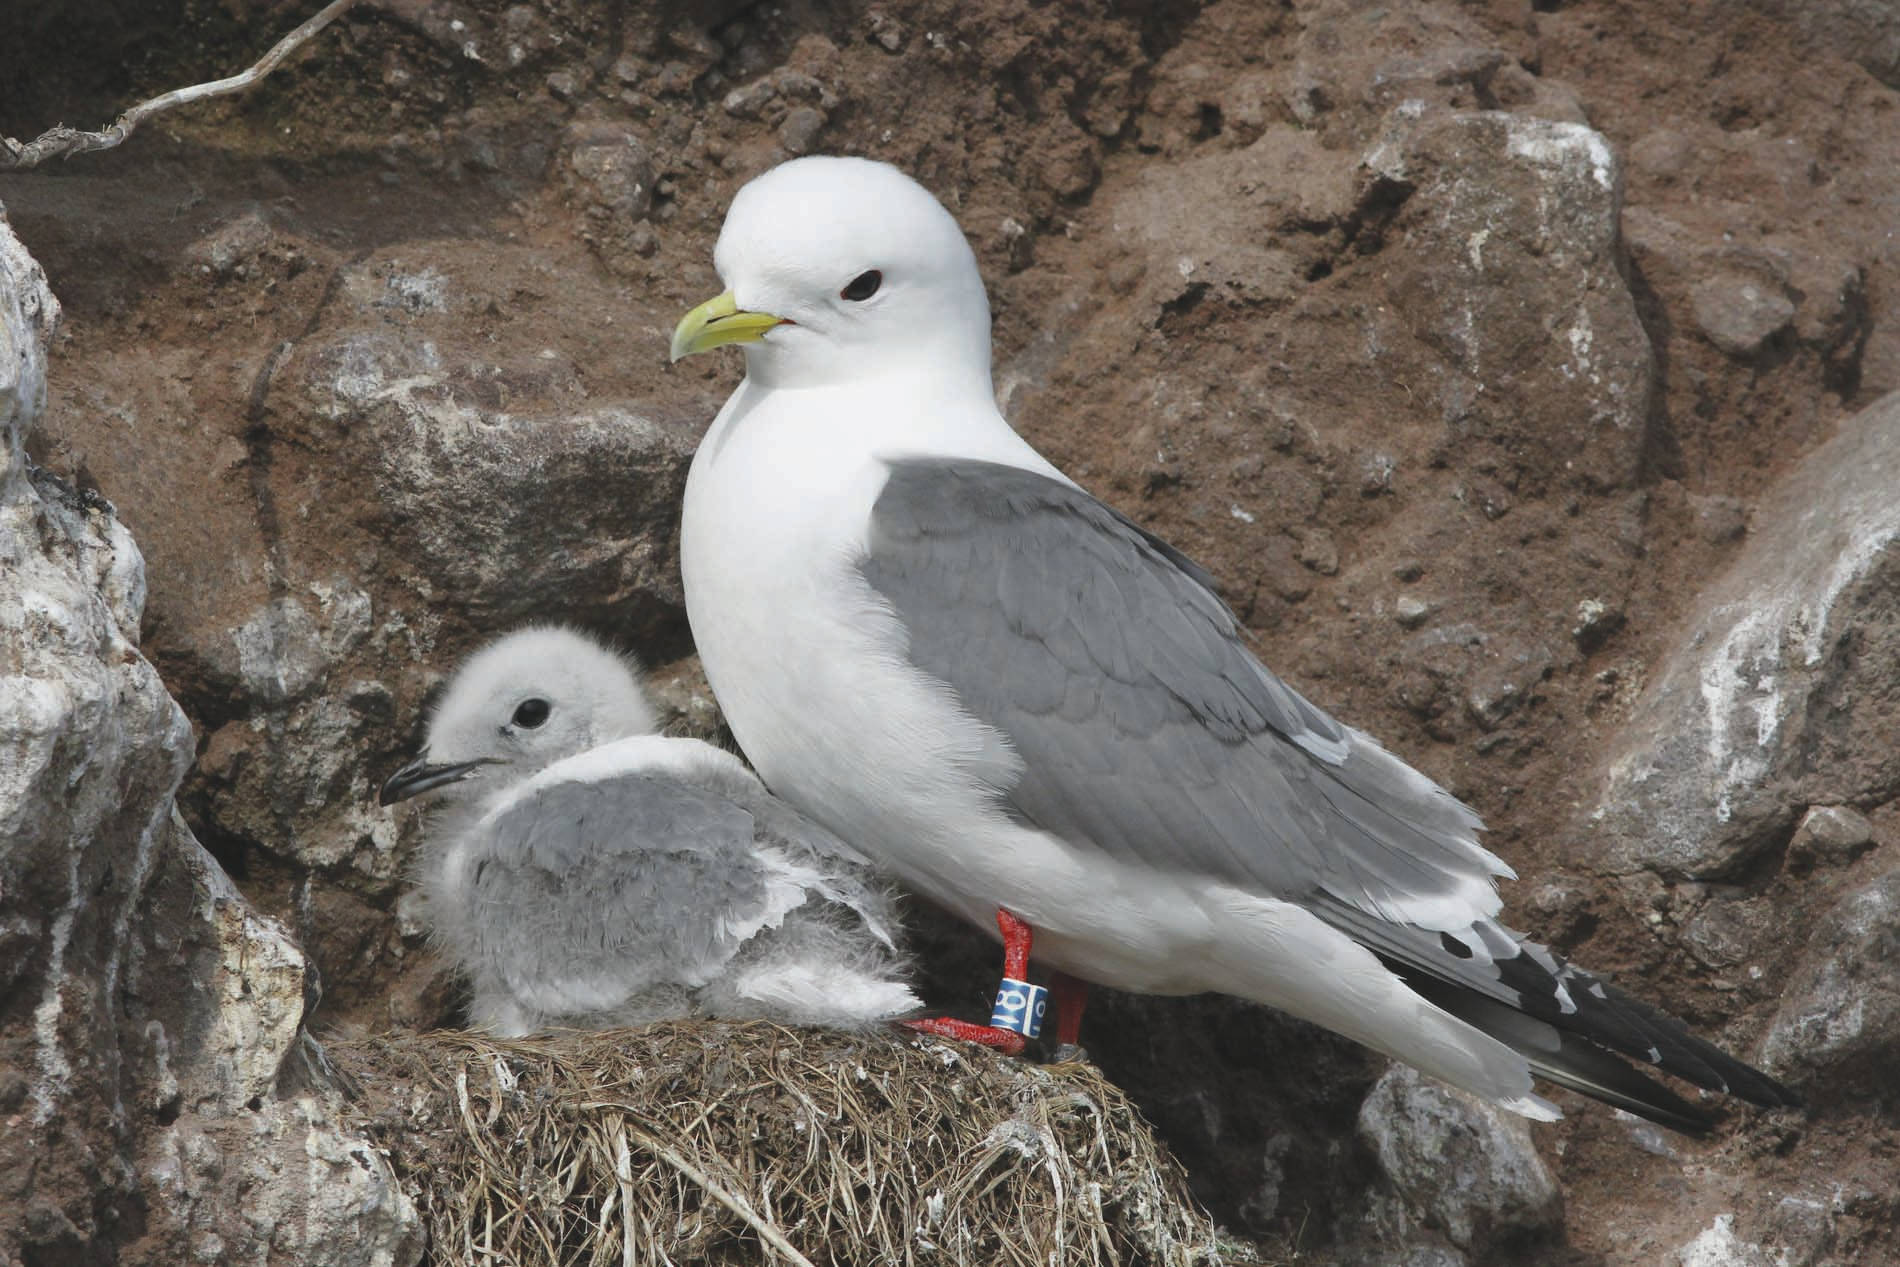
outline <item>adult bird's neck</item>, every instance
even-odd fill
[[[853,457],[913,454],[972,457],[1038,467],[1042,460],[1019,438],[997,408],[987,373],[972,373],[968,367],[912,367],[899,372],[862,374],[850,381],[786,389],[749,375],[734,393],[702,443],[700,460],[720,464],[743,451],[776,465],[796,454],[848,465]]]

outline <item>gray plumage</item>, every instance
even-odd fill
[[[389,781],[385,802],[430,789],[448,804],[430,824],[419,867],[423,909],[436,945],[471,983],[471,1022],[508,1037],[552,1027],[594,1028],[692,1015],[851,1026],[902,1016],[920,1005],[903,980],[892,897],[849,847],[775,798],[731,755],[699,741],[636,733],[652,729],[652,714],[630,666],[571,630],[531,629],[508,635],[471,658],[449,685],[432,719],[423,755]]]
[[[1044,830],[1121,858],[1295,897],[1322,892],[1387,918],[1428,919],[1443,899],[1475,893],[1484,884],[1472,872],[1509,875],[1509,870],[1470,840],[1479,820],[1468,808],[1359,733],[1334,721],[1265,669],[1240,641],[1240,626],[1200,570],[1172,549],[1077,488],[1020,468],[965,459],[897,460],[874,509],[865,577],[892,604],[909,633],[911,661],[951,685],[970,712],[1007,734],[1025,766],[1008,802]]]
[[[1701,1086],[1772,1105],[1792,1102],[1779,1084],[1688,1033],[1684,1027],[1492,920],[1469,917],[1478,875],[1510,875],[1509,869],[1470,840],[1480,821],[1467,807],[1357,731],[1330,718],[1260,665],[1206,573],[1149,533],[1075,487],[1029,470],[979,460],[897,459],[874,507],[863,574],[908,630],[910,662],[950,687],[973,716],[1004,734],[1023,768],[1002,799],[1012,814],[1079,847],[1294,900],[1371,950],[1436,1004],[1521,1051],[1541,1074],[1687,1130],[1706,1126],[1707,1115],[1588,1045],[1593,1042],[1652,1063]]]

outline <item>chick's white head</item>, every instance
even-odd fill
[[[432,789],[453,800],[483,794],[500,778],[511,782],[604,742],[657,730],[655,715],[631,663],[584,635],[559,627],[533,627],[510,633],[479,650],[458,669],[433,712],[422,752],[384,785],[380,800],[386,805]]]

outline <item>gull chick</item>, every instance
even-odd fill
[[[383,785],[385,806],[428,791],[442,803],[423,843],[420,886],[433,939],[472,986],[471,1023],[510,1038],[552,1027],[599,1028],[693,1015],[849,1027],[900,1017],[921,1006],[903,978],[893,899],[849,846],[777,799],[734,756],[701,741],[655,735],[655,716],[631,664],[584,636],[562,628],[529,628],[506,635],[469,658],[447,686],[432,716],[423,752]]]
[[[1016,434],[994,405],[988,304],[976,261],[955,221],[926,190],[890,166],[861,159],[801,158],[764,173],[734,197],[714,254],[726,291],[687,314],[673,336],[674,359],[729,344],[743,348],[746,374],[701,441],[688,478],[681,558],[689,617],[710,683],[741,746],[772,790],[832,829],[912,889],[978,925],[1002,924],[1013,978],[1029,944],[1053,970],[1057,1039],[1074,1042],[1087,981],[1161,995],[1217,991],[1285,1009],[1533,1118],[1556,1113],[1533,1089],[1533,1072],[1688,1131],[1708,1125],[1708,1114],[1622,1061],[1618,1053],[1767,1106],[1793,1102],[1781,1085],[1500,923],[1497,882],[1512,870],[1477,841],[1478,815],[1362,732],[1335,720],[1264,667],[1207,573],[1172,546],[1081,489]]]

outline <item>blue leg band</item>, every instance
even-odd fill
[[[1048,990],[1044,987],[1005,977],[1001,981],[990,1020],[990,1026],[1022,1034],[1028,1038],[1035,1038],[1040,1034],[1048,1002]]]

